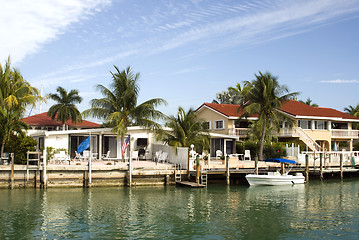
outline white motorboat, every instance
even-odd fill
[[[251,185],[272,185],[270,186],[277,185],[287,185],[300,184],[304,184],[305,180],[305,178],[302,173],[296,173],[295,175],[291,175],[287,173],[282,174],[278,172],[269,172],[265,175],[249,174],[245,176],[250,186]],[[295,162],[296,161],[286,159],[276,158],[274,159],[268,159],[264,161],[269,162],[275,162],[283,164],[285,163],[290,164],[294,164]]]

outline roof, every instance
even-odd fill
[[[62,123],[55,120],[52,120],[51,117],[47,116],[47,112],[39,114],[23,118],[22,120],[27,124],[31,126],[62,126]],[[102,125],[96,123],[84,120],[75,124],[70,120],[69,120],[64,123],[70,127],[77,128],[98,128]]]
[[[290,100],[282,104],[282,111],[296,118],[305,117],[332,119],[333,118],[346,120],[350,120],[359,121],[359,118],[355,117],[351,115],[334,109],[321,107],[316,107],[310,106],[304,103],[294,100]],[[225,104],[208,103],[204,103],[196,110],[199,111],[204,107],[211,109],[229,118],[233,117],[237,118],[241,116],[244,112],[243,108],[241,108],[241,105]],[[253,115],[252,117],[257,117],[257,115]]]

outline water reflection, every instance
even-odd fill
[[[193,189],[169,187],[98,188],[88,189],[58,189],[36,190],[32,189],[0,190],[0,239],[66,239],[73,238],[90,239],[173,238],[179,239],[196,238],[216,239],[229,238],[244,239],[311,238],[318,237],[330,239],[338,235],[350,238],[358,234],[359,214],[357,207],[359,183],[355,181],[343,182],[339,181],[313,182],[307,185],[263,187],[227,186],[210,186],[206,189]]]

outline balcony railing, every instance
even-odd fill
[[[344,138],[359,139],[359,130],[354,130],[332,129],[331,132],[331,137],[334,138]],[[275,135],[279,137],[300,137],[300,134],[293,127],[292,129],[284,128],[285,129],[281,129],[279,133],[276,131],[273,132],[273,135]],[[238,136],[241,138],[247,138],[250,130],[249,128],[231,128],[233,129],[229,129],[229,134],[232,135]]]
[[[332,134],[332,138],[346,138],[359,139],[359,130],[351,130],[333,129],[331,130]]]

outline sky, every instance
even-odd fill
[[[108,87],[112,80],[111,72],[115,71],[114,65],[122,70],[129,66],[137,73],[141,73],[139,83],[139,103],[154,98],[164,98],[169,104],[157,108],[167,115],[175,115],[179,106],[187,109],[191,107],[195,109],[205,102],[211,102],[216,98],[216,94],[244,81],[251,81],[259,71],[268,72],[277,77],[280,84],[287,86],[290,92],[301,92],[297,99],[306,101],[307,97],[320,106],[332,108],[342,111],[350,105],[354,106],[359,103],[359,0],[236,0],[90,0],[0,0],[1,11],[0,18],[0,62],[3,66],[9,55],[13,67],[19,70],[25,79],[45,96],[50,93],[56,93],[56,88],[60,86],[68,90],[77,89],[84,100],[78,106],[81,111],[89,108],[91,99],[103,97],[96,90],[96,85],[101,84]],[[54,102],[49,100],[28,111],[26,114],[31,115],[46,111]]]

